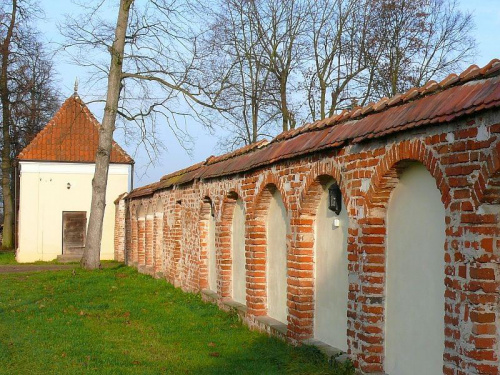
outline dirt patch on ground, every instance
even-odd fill
[[[70,269],[75,268],[79,268],[79,266],[75,264],[70,265],[0,265],[0,274],[11,273],[37,272],[42,271],[53,271]]]
[[[27,265],[0,265],[0,274],[13,273],[39,272],[46,271],[55,271],[71,269],[76,269],[80,268],[80,264],[29,264]],[[118,263],[113,263],[103,263],[101,266],[104,268],[110,268],[116,265]]]

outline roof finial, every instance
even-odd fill
[[[78,96],[78,86],[79,82],[78,81],[78,77],[75,78],[74,91],[74,96]]]

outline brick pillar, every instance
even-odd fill
[[[145,257],[144,264],[148,267],[153,267],[154,245],[153,243],[154,239],[153,233],[154,219],[154,214],[147,214],[145,221]]]
[[[447,373],[455,373],[457,368],[464,373],[471,374],[500,374],[500,265],[498,261],[500,248],[498,220],[498,214],[482,214],[467,212],[452,203],[451,207],[452,215],[449,222],[454,223],[453,217],[460,220],[460,227],[449,230],[451,236],[447,244],[447,298],[450,302],[447,306],[447,327],[446,348],[451,349],[445,356]]]
[[[163,213],[156,213],[154,220],[154,235],[155,239],[154,264],[154,273],[163,272],[163,261],[164,257],[163,252],[164,247],[163,240]]]
[[[116,261],[123,262],[125,261],[126,241],[126,221],[125,223],[126,203],[123,198],[119,198],[115,203],[115,219],[114,242],[114,258]]]
[[[130,201],[125,201],[125,249],[124,260],[125,264],[130,265],[132,262],[132,237],[130,207]]]
[[[137,266],[138,262],[138,223],[136,212],[132,212],[131,214],[130,221],[131,243],[131,252],[129,262],[136,266]]]
[[[209,287],[208,279],[209,273],[208,267],[209,237],[208,233],[209,229],[209,216],[211,213],[211,208],[209,203],[203,201],[200,208],[199,217],[198,233],[199,241],[199,253],[198,276],[199,289],[208,289]]]
[[[138,235],[137,257],[138,261],[138,266],[142,266],[145,265],[145,217],[139,217],[137,221]]]
[[[358,243],[360,253],[354,266],[357,270],[359,279],[356,301],[357,306],[355,327],[357,327],[356,346],[360,369],[365,372],[383,372],[384,354],[384,337],[385,295],[384,291],[385,271],[385,219],[372,217],[359,220],[360,230],[356,239]]]
[[[313,217],[303,216],[292,218],[291,223],[292,238],[296,238],[291,243],[291,250],[288,256],[288,312],[288,336],[293,340],[298,341],[313,337],[314,309],[314,222]]]
[[[267,233],[266,228],[266,223],[269,205],[272,197],[271,191],[266,188],[257,199],[257,202],[251,211],[249,210],[246,216],[246,248],[247,258],[246,262],[247,266],[247,310],[250,315],[258,316],[267,315],[266,274]]]
[[[231,298],[232,288],[232,256],[232,221],[236,200],[231,198],[224,198],[221,216],[221,220],[217,222],[216,229],[217,264],[218,280],[218,288],[217,292],[221,298]]]
[[[173,244],[173,251],[172,256],[173,262],[171,266],[170,280],[175,286],[179,286],[181,281],[181,267],[180,262],[181,258],[182,232],[181,222],[182,208],[182,203],[176,203],[174,217],[175,219],[173,227],[171,240]]]

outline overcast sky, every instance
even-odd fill
[[[167,148],[160,156],[155,165],[151,165],[145,151],[125,146],[123,140],[123,133],[116,131],[115,140],[123,146],[129,154],[133,156],[136,161],[135,187],[141,186],[156,181],[164,175],[206,159],[209,156],[216,153],[215,147],[217,142],[217,137],[209,133],[201,126],[192,121],[189,129],[191,134],[195,135],[195,146],[191,157],[179,145],[175,138],[167,131],[160,135]],[[473,63],[483,66],[494,58],[500,58],[500,51],[498,47],[498,36],[500,32],[500,0],[459,0],[461,9],[473,12],[476,26],[474,33],[478,44],[478,54]],[[64,20],[64,15],[68,13],[79,14],[78,7],[66,0],[45,0],[40,2],[46,14],[46,19],[39,22],[39,27],[48,43],[61,43],[61,37],[56,25]],[[66,98],[72,94],[75,78],[85,79],[86,73],[84,68],[68,64],[60,57],[55,58],[55,67],[58,73],[58,81],[63,97]],[[96,93],[90,92],[85,83],[81,81],[79,91],[80,95],[85,102],[93,99]],[[92,104],[89,107],[96,116],[98,120],[102,119],[102,105]]]

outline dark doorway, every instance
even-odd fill
[[[74,211],[70,212],[63,212],[63,254],[68,255],[82,255],[84,250],[86,235],[86,226],[87,222],[86,211]]]

